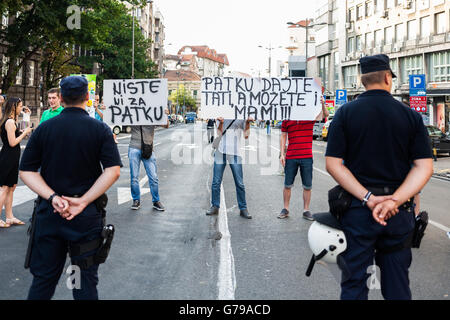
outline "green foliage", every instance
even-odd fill
[[[116,15],[112,19],[111,12],[103,10],[96,13],[105,26],[109,30],[108,35],[96,44],[93,48],[93,56],[89,57],[82,57],[78,60],[85,68],[90,69],[96,61],[99,63],[102,71],[97,81],[100,86],[104,79],[112,79],[131,78],[132,72],[132,41],[133,37],[132,26],[133,25],[132,18],[122,4],[116,3],[115,7]],[[134,51],[134,58],[135,78],[153,78],[158,76],[154,63],[148,59],[147,54],[151,47],[151,39],[145,39],[141,32],[135,19],[134,26],[135,30],[134,35],[134,40],[135,44]]]
[[[180,106],[184,105],[193,108],[191,109],[196,109],[196,101],[189,91],[185,88],[183,84],[180,84],[176,90],[172,91],[172,92],[169,98],[173,105],[180,105]]]
[[[126,68],[127,60],[131,60],[131,17],[128,13],[122,1],[111,0],[0,0],[0,14],[6,14],[10,17],[14,17],[7,28],[0,28],[0,42],[8,44],[6,55],[9,59],[8,73],[0,81],[3,92],[7,92],[8,88],[13,84],[18,71],[22,67],[26,60],[38,52],[43,54],[43,61],[41,68],[44,72],[44,86],[52,86],[61,77],[74,72],[81,67],[74,64],[71,54],[72,45],[79,45],[83,48],[93,48],[97,54],[96,58],[102,57],[100,63],[109,76],[115,74],[116,77],[128,77],[128,73],[122,73]],[[148,75],[154,64],[145,62],[145,51],[148,46],[148,41],[144,42],[140,33],[136,28],[136,76]],[[80,6],[81,29],[68,28],[67,24],[68,18],[72,15],[66,11],[72,5]],[[145,6],[146,0],[131,0],[130,3],[141,6]],[[18,59],[22,59],[21,63],[17,64]],[[85,68],[89,66],[85,64],[81,65]],[[114,61],[110,56],[116,57]],[[129,34],[128,40],[125,35]],[[116,68],[116,73],[112,72]]]

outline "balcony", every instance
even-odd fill
[[[321,44],[316,46],[316,51],[315,49],[316,56],[320,56],[325,55],[330,53],[332,49],[332,46],[333,42],[329,40]]]

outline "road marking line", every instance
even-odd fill
[[[447,227],[439,223],[432,220],[429,220],[429,223],[438,228],[444,231],[445,232],[450,232],[450,228]]]
[[[227,215],[227,211],[225,201],[223,184],[221,185],[220,202],[220,207],[218,217],[218,228],[222,235],[220,242],[220,258],[219,262],[218,285],[219,292],[218,297],[219,300],[235,300],[235,294],[236,284],[234,258],[231,246],[231,237],[228,226]]]
[[[313,167],[313,169],[321,173],[330,177],[332,176],[328,173],[315,167]]]
[[[129,138],[131,137],[131,135],[127,135],[122,137],[117,137],[117,141],[118,140]]]

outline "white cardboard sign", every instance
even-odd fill
[[[167,122],[167,115],[164,110],[167,109],[168,89],[167,79],[118,79],[116,80],[104,80],[104,104],[105,102],[104,121],[109,125],[165,125]]]
[[[202,81],[201,94],[201,117],[205,119],[222,117],[226,119],[246,119],[251,117],[255,120],[315,120],[322,110],[322,104],[321,100],[322,90],[320,79],[308,78],[246,78],[224,77],[203,77]]]

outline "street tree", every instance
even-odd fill
[[[173,105],[177,105],[178,106],[183,105],[187,107],[189,107],[193,110],[197,109],[196,108],[196,101],[194,97],[191,94],[189,90],[187,90],[183,84],[180,84],[176,90],[172,91],[172,92],[169,98]]]

